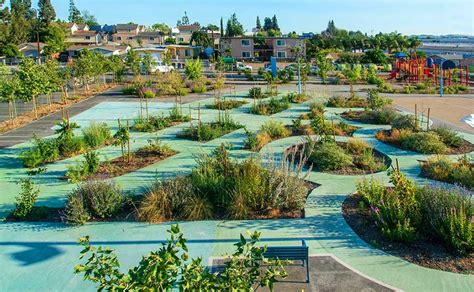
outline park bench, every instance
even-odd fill
[[[302,240],[302,246],[269,246],[263,254],[264,258],[272,260],[293,261],[301,261],[303,268],[306,264],[306,283],[310,283],[309,268],[309,249],[304,240]],[[225,264],[221,264],[216,266],[212,266],[211,272],[215,272],[220,273],[225,269]]]
[[[308,283],[310,282],[309,269],[309,249],[304,240],[302,240],[302,246],[269,246],[263,255],[265,258],[270,259],[276,260],[277,259],[281,260],[298,261],[302,261],[302,266],[306,266],[306,282]]]

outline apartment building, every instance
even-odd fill
[[[305,57],[306,51],[305,40],[301,38],[269,37],[250,37],[244,36],[242,37],[222,37],[220,40],[220,49],[223,56],[230,57],[241,60],[251,60],[268,61],[271,57],[275,57],[279,60],[286,61],[292,61],[297,57],[295,48],[299,47],[300,54]]]
[[[135,24],[117,24],[115,33],[112,36],[112,41],[116,43],[127,44],[133,47],[145,46],[152,45],[160,45],[164,43],[165,36],[161,32],[153,31],[145,31],[145,27],[141,25]]]
[[[65,42],[74,45],[98,45],[102,43],[107,41],[100,32],[91,31],[88,25],[84,24],[68,23],[66,26],[68,30],[68,34],[66,38]]]

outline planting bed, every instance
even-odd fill
[[[347,197],[342,206],[343,215],[346,221],[353,230],[366,242],[372,246],[379,249],[410,262],[424,267],[446,271],[457,273],[470,274],[474,274],[474,255],[459,256],[451,253],[439,243],[423,237],[421,237],[411,244],[405,244],[387,240],[381,234],[369,209],[363,202],[361,196],[355,194]]]

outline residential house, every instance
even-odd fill
[[[117,45],[111,44],[106,45],[97,45],[93,46],[89,45],[74,45],[67,48],[65,54],[61,54],[60,58],[62,62],[66,62],[70,58],[77,58],[82,50],[88,49],[95,53],[102,54],[107,57],[114,56],[114,55],[119,56],[125,55],[131,48],[128,46]]]
[[[131,45],[133,47],[145,46],[152,45],[160,45],[164,43],[164,38],[165,38],[161,32],[153,31],[145,31],[144,26],[139,25],[135,24],[118,24],[116,27],[116,32],[112,36],[112,41],[119,43]]]
[[[176,34],[176,43],[184,45],[185,44],[190,44],[192,33],[196,31],[199,31],[201,27],[200,26],[199,24],[189,24],[185,25],[181,25],[177,26],[178,31],[180,32]]]
[[[91,31],[88,25],[84,24],[68,23],[67,27],[69,31],[69,35],[66,38],[65,42],[70,44],[77,45],[97,45],[103,43],[103,37],[101,33],[95,31]]]
[[[443,63],[443,68],[454,68],[459,66],[461,61],[465,58],[461,55],[455,54],[435,54],[430,56],[434,63],[435,64],[439,65],[442,61]]]
[[[174,67],[178,69],[181,69],[185,67],[186,60],[198,58],[201,51],[201,47],[188,45],[167,45],[165,46],[164,46],[169,52],[171,56],[171,62]]]
[[[32,42],[28,43],[23,43],[18,46],[19,51],[26,57],[28,58],[32,58],[37,59],[38,57],[38,49],[40,53],[40,55],[43,54],[45,45],[47,44],[41,42],[39,43],[35,42]]]
[[[297,58],[294,48],[299,47],[302,49],[300,51],[302,56],[306,56],[306,51],[305,40],[301,38],[275,37],[221,37],[220,49],[223,56],[230,57],[241,60],[253,60],[268,61],[271,57],[275,57],[281,61],[291,61]]]

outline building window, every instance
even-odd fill
[[[191,54],[190,50],[187,50],[186,48],[185,52],[185,56],[187,57],[191,56]]]
[[[283,47],[281,46],[286,46],[286,40],[285,40],[280,39],[276,41],[276,46]]]
[[[179,43],[183,43],[184,42],[184,38],[180,37],[181,38],[178,38]]]
[[[277,58],[286,58],[286,52],[284,51],[278,51],[277,54]]]
[[[242,53],[242,58],[250,58],[251,56],[250,52],[246,51],[245,51],[243,52]]]
[[[86,36],[85,38],[86,40],[90,40],[92,38],[90,36]]]
[[[119,36],[118,35],[117,40],[121,41],[119,40],[122,40],[122,38],[123,37]]]
[[[241,45],[244,47],[249,47],[250,45],[250,40],[248,39],[245,39],[241,40]]]
[[[152,37],[149,38],[150,41],[154,41],[154,38]]]

